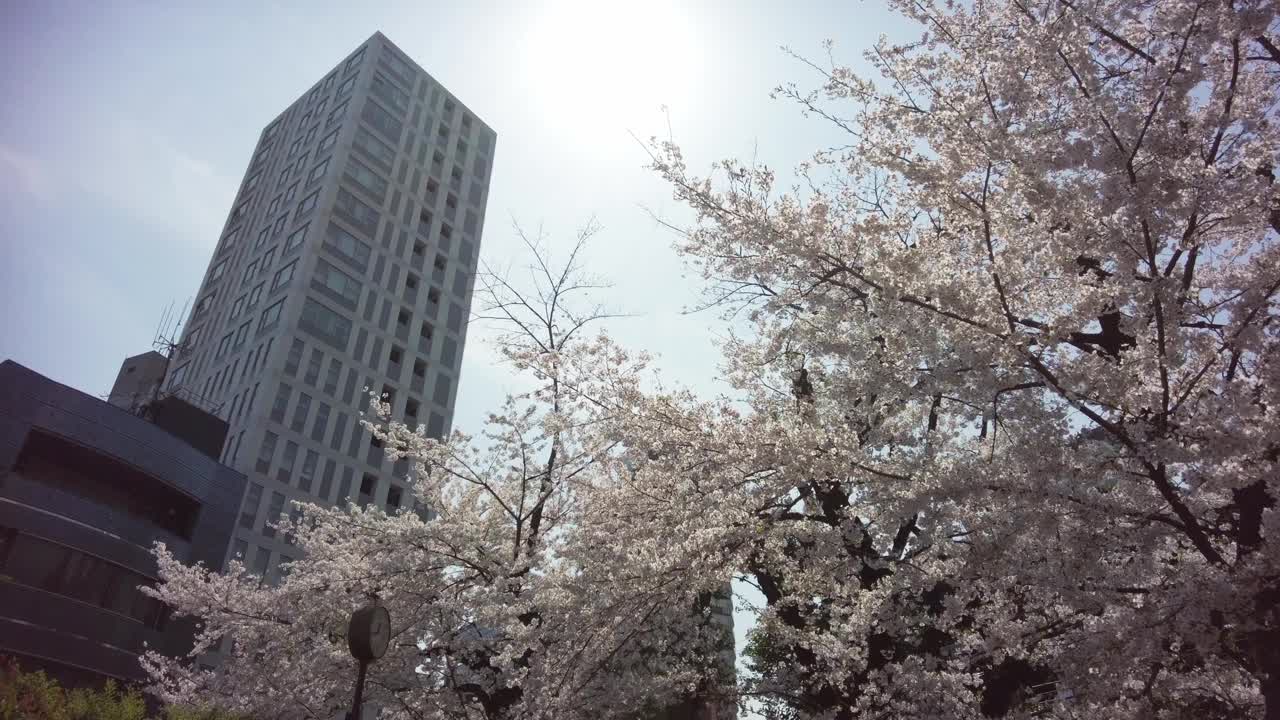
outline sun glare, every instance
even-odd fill
[[[694,51],[688,18],[678,6],[663,0],[632,1],[548,0],[530,25],[527,50],[529,81],[548,112],[564,117],[567,111],[588,122],[574,125],[576,130],[588,125],[610,134],[650,127],[661,105],[679,107],[692,86],[690,81],[695,69]]]

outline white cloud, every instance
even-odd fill
[[[32,196],[43,203],[51,203],[53,199],[54,185],[49,169],[46,164],[34,156],[7,145],[0,144],[0,180],[4,185],[7,194],[11,191]]]

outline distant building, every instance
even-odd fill
[[[281,565],[300,554],[273,526],[295,501],[334,506],[348,501],[379,506],[390,512],[413,504],[405,466],[395,467],[358,420],[369,401],[364,388],[388,395],[395,415],[439,438],[451,428],[496,143],[495,131],[380,33],[376,33],[320,77],[263,129],[206,270],[179,345],[169,362],[164,390],[212,408],[231,426],[220,457],[249,477],[232,542],[222,549],[271,583],[279,578]],[[125,374],[132,362],[149,381],[150,358],[126,360]],[[147,392],[146,380],[121,393]]]
[[[219,463],[207,448],[220,448],[226,424],[175,397],[159,398],[154,422],[56,382],[14,362],[0,364],[0,654],[16,656],[24,669],[41,669],[71,685],[93,685],[107,678],[133,682],[144,679],[137,657],[145,645],[176,656],[190,650],[191,621],[174,621],[163,606],[139,592],[138,586],[155,582],[156,564],[149,549],[160,540],[181,560],[220,569],[246,481],[243,475]],[[117,391],[128,394],[127,383],[118,383]]]
[[[127,359],[123,362],[107,401],[111,404],[135,414],[157,397],[168,367],[168,357],[154,350]]]

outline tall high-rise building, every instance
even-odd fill
[[[365,388],[389,395],[394,413],[437,437],[450,431],[496,139],[494,131],[380,33],[375,33],[263,129],[167,373],[165,392],[180,392],[213,407],[231,425],[221,459],[249,477],[228,552],[271,580],[278,576],[280,563],[299,555],[284,536],[270,527],[292,500],[337,504],[346,499],[395,509],[411,502],[403,477],[357,420],[369,401]]]

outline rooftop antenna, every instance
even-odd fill
[[[172,300],[166,307],[161,316],[153,341],[153,349],[172,362],[181,346],[180,340],[184,321],[190,302],[189,298],[183,305],[181,312],[175,314]]]
[[[134,403],[135,413],[145,417],[149,416],[151,406],[160,399],[164,378],[168,375],[169,364],[176,360],[181,350],[181,333],[183,323],[190,301],[184,303],[180,313],[175,313],[173,300],[168,304],[161,313],[152,343],[153,350],[165,358],[165,367],[160,379],[143,392],[143,396]]]

